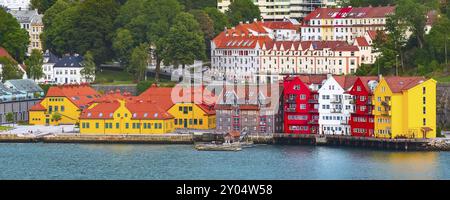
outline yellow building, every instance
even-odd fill
[[[29,124],[36,125],[49,125],[70,124],[74,124],[78,123],[81,111],[85,108],[92,102],[101,96],[93,89],[89,86],[85,84],[79,85],[72,85],[56,86],[49,88],[46,96],[43,100],[32,107],[29,111]]]
[[[119,99],[94,103],[88,108],[83,111],[80,118],[80,133],[83,134],[161,134],[174,132],[175,128],[173,121],[174,117],[164,110],[159,107],[156,103],[148,101],[136,100],[128,100]]]
[[[381,80],[374,92],[373,100],[374,104],[374,108],[373,113],[375,117],[375,137],[382,138],[436,138],[436,81],[432,79],[427,80],[422,77],[386,77]]]
[[[167,110],[174,118],[173,121],[176,129],[199,129],[204,130],[211,129],[215,129],[216,125],[216,116],[214,108],[214,97],[211,97],[211,93],[201,86],[193,87],[176,86],[173,88],[164,88],[154,85],[139,96],[140,99],[148,100],[156,102],[163,109]],[[207,100],[203,97],[209,97]]]
[[[204,130],[209,129],[215,129],[215,116],[216,118],[215,112],[213,109],[214,107],[203,104],[185,103],[176,103],[170,108],[168,112],[175,117],[174,122],[175,127],[181,129],[185,128],[190,129],[200,129]]]

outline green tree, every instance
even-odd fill
[[[427,10],[425,6],[415,0],[398,0],[395,12],[396,17],[398,18],[400,22],[404,22],[408,30],[412,31],[418,42],[419,48],[423,48],[424,42],[426,19]]]
[[[433,26],[429,33],[426,37],[426,42],[429,44],[433,51],[437,53],[441,59],[439,59],[445,63],[446,63],[446,67],[443,69],[448,70],[449,65],[448,64],[448,49],[450,45],[450,21],[449,19],[445,17],[440,17]]]
[[[114,34],[114,20],[118,12],[119,4],[113,0],[86,0],[73,3],[71,3],[69,7],[58,13],[54,18],[50,20],[50,25],[44,29],[44,35],[46,47],[56,54],[61,55],[67,53],[77,53],[84,54],[88,51],[91,51],[97,64],[103,63],[108,60],[113,56],[112,45],[111,41]],[[52,6],[48,11],[53,10]]]
[[[136,75],[135,76],[137,79],[137,81],[142,81],[145,79],[145,75],[148,65],[148,57],[149,55],[148,46],[149,45],[144,43],[133,49],[131,56],[130,63],[131,66],[133,70],[132,73]]]
[[[51,119],[56,122],[58,122],[62,119],[62,115],[60,113],[54,112],[52,115]]]
[[[74,6],[74,3],[69,1],[70,0],[57,0],[55,3],[44,12],[43,21],[44,27],[46,27],[46,29],[50,27],[52,27],[52,23],[56,16],[68,8]]]
[[[131,53],[133,49],[135,46],[133,36],[131,32],[128,29],[120,28],[116,31],[116,35],[114,38],[113,42],[113,46],[116,56],[119,60],[122,65],[124,66],[128,66],[130,58]]]
[[[25,56],[28,47],[29,41],[29,35],[26,30],[21,28],[18,22],[11,14],[7,13],[4,9],[0,9],[0,46],[4,47],[11,55],[13,58],[19,62],[22,62]]]
[[[12,112],[8,112],[5,117],[5,118],[8,123],[12,123],[14,127],[14,120],[15,122],[14,118],[14,114]]]
[[[39,13],[43,13],[53,5],[57,0],[31,0],[30,4],[32,9],[37,9]]]
[[[182,65],[184,69],[185,65],[193,64],[196,59],[202,60],[205,59],[205,45],[204,41],[203,34],[198,23],[191,14],[183,12],[176,16],[176,18],[174,22],[174,26],[170,29],[166,43],[169,44],[164,58],[165,62],[171,63],[175,65]]]
[[[43,61],[43,56],[41,51],[36,49],[33,49],[31,53],[30,57],[25,60],[26,69],[28,77],[29,78],[35,80],[42,78],[44,75],[43,69],[42,66],[44,62]]]
[[[159,83],[159,77],[160,67],[163,60],[164,55],[167,55],[167,50],[172,45],[167,42],[168,33],[173,24],[175,18],[182,10],[182,6],[175,0],[150,0],[146,5],[146,14],[145,18],[148,22],[147,31],[147,40],[151,47],[151,53],[152,53],[156,63],[155,72],[155,80]]]
[[[232,25],[236,25],[240,22],[249,21],[253,21],[255,18],[259,20],[261,19],[261,14],[258,6],[257,6],[250,0],[235,0],[229,5],[228,9],[229,8],[227,12],[226,13]]]
[[[1,77],[3,82],[7,80],[16,79],[21,79],[23,75],[23,72],[18,68],[18,64],[14,61],[8,58],[4,57],[0,57],[0,65],[1,63],[3,67],[2,68]]]
[[[195,9],[202,9],[206,7],[213,7],[217,5],[216,2],[216,0],[179,0],[180,3],[184,6],[186,11],[189,11]]]
[[[230,24],[226,15],[218,10],[217,8],[213,7],[208,7],[204,9],[204,10],[212,20],[214,25],[214,35],[217,35],[224,30],[225,27],[229,27],[230,25]]]
[[[205,11],[201,10],[191,10],[190,13],[191,14],[193,15],[195,19],[198,23],[200,25],[200,29],[203,33],[205,40],[209,41],[210,40],[215,36],[214,29],[214,22]]]
[[[86,82],[92,82],[95,76],[96,66],[95,61],[94,63],[94,58],[91,52],[89,51],[84,55],[83,62],[83,68],[80,72],[81,76],[82,75]]]

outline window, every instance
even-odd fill
[[[306,104],[300,104],[300,109],[304,109],[302,110],[306,109]]]
[[[202,125],[203,123],[203,119],[199,119],[199,125]]]
[[[125,123],[125,128],[128,129],[129,129],[129,123]]]
[[[301,100],[305,100],[306,99],[306,95],[305,94],[301,94],[300,97]]]
[[[423,97],[423,104],[426,104],[426,97]]]
[[[174,124],[177,125],[178,125],[178,119],[174,119]]]
[[[423,87],[423,94],[426,94],[426,87]]]
[[[426,107],[423,107],[423,114],[426,114]]]
[[[423,126],[426,126],[426,118],[423,118]]]
[[[64,112],[65,111],[65,107],[63,106],[61,106],[61,112]]]
[[[97,130],[99,127],[99,123],[95,123],[97,124],[95,125]]]

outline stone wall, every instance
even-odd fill
[[[92,85],[92,87],[96,90],[100,92],[106,93],[110,91],[116,91],[118,88],[122,93],[124,92],[128,92],[132,94],[130,95],[134,95],[133,96],[137,94],[137,90],[136,85],[103,85],[100,84],[96,85]]]
[[[450,83],[438,83],[437,88],[437,97],[436,101],[437,113],[437,124],[439,127],[443,127],[448,130],[450,129]]]

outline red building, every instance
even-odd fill
[[[283,104],[284,112],[284,132],[291,134],[317,134],[319,127],[318,120],[319,122],[319,115],[318,111],[319,105],[318,101],[319,97],[318,92],[322,83],[326,79],[326,75],[302,75],[298,76],[289,76],[284,79],[283,86],[284,86],[283,93],[284,100]]]
[[[373,92],[375,88],[379,81],[379,77],[358,77],[358,78],[349,92],[349,94],[353,95],[354,103],[354,111],[351,115],[349,122],[351,129],[351,136],[368,137],[372,137],[374,133],[374,116],[372,112],[373,108],[372,101]]]

